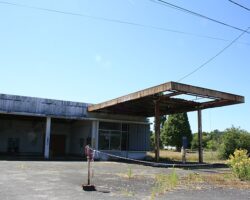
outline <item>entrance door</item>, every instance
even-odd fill
[[[65,151],[66,137],[65,135],[52,135],[51,140],[51,154],[53,157],[56,156],[63,156],[65,155]]]

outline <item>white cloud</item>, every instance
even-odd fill
[[[102,55],[97,54],[94,59],[98,67],[105,70],[110,70],[112,67],[112,65],[111,61],[110,61],[106,59],[104,59]]]
[[[98,64],[99,63],[102,61],[102,56],[98,55],[95,56],[95,60]]]

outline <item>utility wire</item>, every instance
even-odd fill
[[[199,70],[204,67],[213,60],[221,54],[232,45],[241,37],[250,29],[250,27],[249,27],[245,30],[238,36],[225,47],[220,51],[212,57],[202,64],[196,68],[191,72],[179,79],[177,82],[179,82],[193,74]]]
[[[160,31],[169,32],[186,35],[203,38],[214,40],[223,41],[229,41],[229,40],[222,38],[206,35],[199,34],[188,32],[183,31],[179,30],[170,29],[162,27],[156,26],[147,25],[133,22],[122,20],[101,17],[89,15],[84,14],[58,10],[40,7],[32,6],[23,4],[13,3],[2,1],[0,1],[0,4],[25,8],[32,9],[49,12],[61,14],[65,15],[69,15],[74,16],[86,18],[94,20],[103,21],[128,25],[133,26],[152,29]],[[238,43],[244,44],[250,46],[250,43],[244,42],[240,42]]]
[[[149,0],[152,2],[169,7],[186,13],[202,18],[216,23],[222,25],[223,25],[230,28],[243,32],[245,32],[246,31],[244,29],[237,27],[233,25],[228,24],[224,22],[218,20],[207,16],[193,11],[179,6],[168,2],[164,0]],[[247,31],[246,33],[248,33],[249,35],[250,32]]]
[[[249,11],[250,11],[250,9],[232,0],[227,0],[230,2],[236,5]]]

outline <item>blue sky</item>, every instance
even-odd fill
[[[98,103],[107,100],[135,91],[170,81],[176,81],[213,56],[238,36],[241,32],[155,3],[149,0],[26,0],[6,0],[6,2],[16,3],[106,18],[110,18],[137,23],[149,26],[155,26],[194,34],[183,34],[99,20],[88,18],[8,5],[0,3],[0,74],[0,93],[42,97],[84,102]],[[234,44],[222,54],[199,71],[181,82],[246,96],[246,103],[238,105],[212,109],[203,111],[203,130],[208,131],[215,129],[223,130],[233,125],[250,131],[250,104],[248,100],[250,96],[250,67],[250,35],[246,33]],[[226,0],[217,1],[177,0],[170,2],[244,29],[250,26],[250,12],[235,5]],[[189,113],[189,119],[193,132],[197,132],[197,113]],[[197,35],[209,36],[224,39],[218,40],[194,36]],[[250,7],[250,3],[246,0],[238,0],[244,5]]]

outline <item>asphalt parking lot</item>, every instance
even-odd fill
[[[97,162],[93,163],[93,182],[98,190],[94,192],[89,192],[83,191],[81,185],[87,183],[87,162],[81,162],[31,161],[0,161],[0,200],[27,200],[34,199],[38,200],[42,199],[63,200],[106,199],[152,199],[151,192],[154,185],[155,175],[160,174],[168,174],[172,172],[172,169],[166,168],[160,168],[131,164],[111,162]],[[184,187],[179,187],[176,189],[156,197],[156,199],[190,199],[194,200],[199,199],[223,199],[227,200],[234,199],[250,199],[250,190],[246,189],[226,188],[222,188],[217,186],[205,185],[197,189],[188,189]],[[193,170],[176,169],[177,174],[181,177],[187,176]],[[208,173],[210,172],[200,170],[199,173]]]

